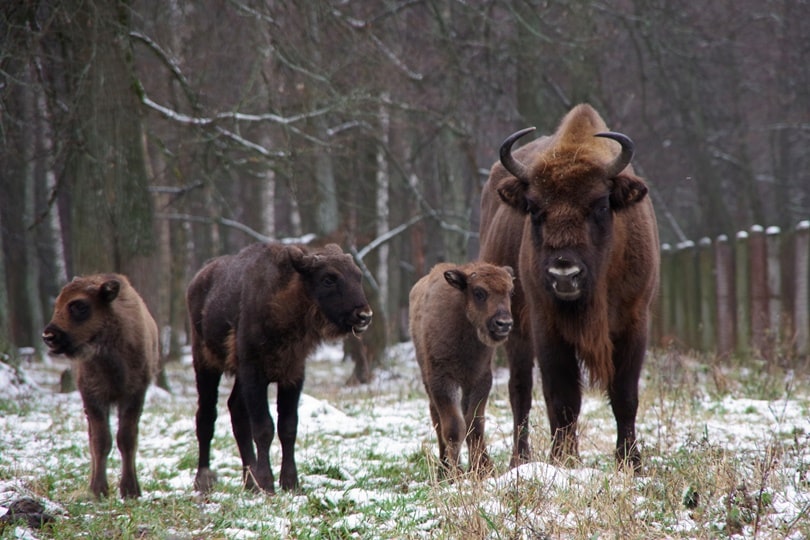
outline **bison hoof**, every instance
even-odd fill
[[[620,469],[626,469],[631,470],[636,475],[640,475],[642,471],[641,456],[639,451],[635,450],[623,455],[617,450],[616,456],[617,464]]]
[[[217,476],[215,472],[208,468],[200,468],[197,472],[194,482],[194,489],[201,493],[207,493],[211,491],[217,480]]]
[[[120,491],[121,497],[125,499],[133,499],[141,497],[141,491],[139,486],[137,482],[133,483],[126,483],[126,484],[122,482],[119,487]]]

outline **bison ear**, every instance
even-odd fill
[[[444,277],[448,284],[449,284],[453,287],[463,291],[467,288],[467,276],[461,271],[457,269],[452,269],[444,272]]]
[[[527,205],[525,195],[528,184],[516,178],[512,177],[502,181],[497,189],[497,193],[506,204],[524,213],[527,212]]]
[[[100,286],[99,293],[100,298],[103,302],[107,303],[111,303],[118,295],[120,291],[120,281],[113,279],[105,282]]]
[[[641,201],[648,194],[648,188],[641,180],[632,176],[620,175],[613,179],[614,184],[610,196],[610,203],[612,208],[616,210],[621,210],[629,207]]]

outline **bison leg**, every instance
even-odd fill
[[[137,479],[136,466],[136,457],[139,426],[139,420],[142,413],[145,395],[145,391],[133,397],[129,401],[119,404],[119,425],[117,435],[117,444],[122,460],[122,474],[119,486],[122,498],[136,498],[141,496],[141,490]]]
[[[493,467],[486,449],[485,432],[485,415],[488,398],[492,384],[492,372],[488,369],[485,374],[468,389],[464,393],[462,397],[462,403],[467,431],[466,438],[470,462],[469,469],[481,475],[489,474]]]
[[[538,358],[541,374],[544,398],[550,425],[552,440],[551,459],[567,465],[571,460],[578,461],[577,421],[580,412],[582,396],[580,367],[576,357],[575,347],[559,339],[552,338],[542,341],[538,349]]]
[[[270,494],[275,493],[274,484],[274,478],[269,459],[270,446],[275,435],[275,427],[269,412],[267,396],[267,389],[269,382],[264,374],[258,369],[252,368],[249,362],[243,362],[237,377],[240,384],[240,393],[242,397],[242,411],[246,411],[249,422],[249,427],[256,449],[256,459],[249,467],[247,474],[256,486]],[[244,444],[237,441],[241,451]],[[247,458],[243,455],[243,464]],[[251,460],[249,455],[247,463]],[[249,480],[246,485],[250,486]]]
[[[611,406],[616,420],[617,428],[616,458],[619,463],[630,465],[635,471],[639,471],[641,467],[641,455],[636,442],[635,425],[638,406],[638,384],[646,347],[646,336],[643,332],[635,335],[629,334],[623,336],[614,342],[614,357],[615,373],[613,382],[608,391]]]
[[[112,447],[112,438],[109,423],[110,404],[96,404],[85,399],[84,406],[88,422],[89,443],[91,455],[91,471],[90,490],[97,497],[108,495],[108,484],[106,475],[107,459]]]
[[[199,448],[198,467],[194,483],[195,489],[203,493],[210,491],[216,481],[216,475],[210,468],[210,452],[217,412],[218,387],[222,374],[217,371],[200,368],[195,361],[195,373],[198,396],[198,408],[196,414],[196,434]]]
[[[466,437],[466,426],[461,410],[460,399],[458,395],[458,387],[454,384],[449,384],[445,381],[439,380],[430,384],[429,392],[431,405],[435,409],[439,419],[437,426],[437,432],[440,448],[440,461],[443,471],[451,476],[456,475],[462,472],[459,466],[459,458],[461,446]]]
[[[510,462],[512,468],[531,460],[531,451],[529,441],[529,417],[532,401],[533,375],[533,351],[530,343],[513,333],[505,346],[507,352],[510,375],[508,386],[510,402],[513,418],[513,452]]]
[[[227,403],[231,420],[232,431],[236,441],[243,467],[242,475],[243,484],[246,488],[251,489],[258,487],[255,483],[252,475],[250,472],[252,468],[255,468],[256,460],[248,410],[245,404],[241,391],[241,385],[237,376]]]
[[[280,473],[280,484],[283,490],[299,490],[299,484],[295,459],[295,444],[297,436],[298,416],[298,406],[303,386],[303,380],[291,385],[278,385],[277,405],[278,421],[278,434],[282,449],[282,461]]]

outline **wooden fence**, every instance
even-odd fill
[[[721,235],[714,241],[705,237],[697,243],[685,242],[675,247],[662,245],[661,288],[653,324],[653,343],[657,346],[670,346],[716,353],[722,356],[756,353],[771,358],[780,355],[807,356],[810,351],[810,292],[810,221],[803,221],[791,231],[755,226],[748,231],[740,231],[733,240]]]

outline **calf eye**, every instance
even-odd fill
[[[483,289],[479,288],[474,288],[473,291],[474,298],[478,301],[482,302],[486,300],[488,295],[487,296],[487,292]]]
[[[68,310],[71,317],[73,319],[80,322],[85,320],[90,317],[90,306],[87,302],[80,300],[75,300],[77,301],[70,302],[68,306]]]

